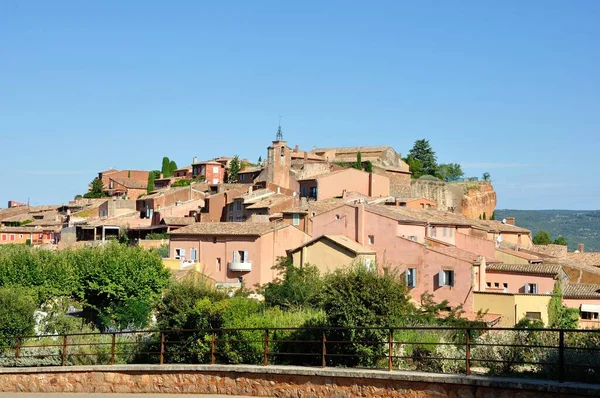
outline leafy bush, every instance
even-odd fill
[[[13,346],[19,336],[29,335],[33,333],[35,321],[33,316],[37,306],[35,299],[28,290],[17,287],[2,287],[0,290],[0,347]]]
[[[279,257],[277,265],[272,268],[278,271],[281,277],[265,285],[264,290],[265,304],[270,307],[289,308],[293,308],[318,307],[318,296],[323,287],[323,281],[316,267],[308,264],[301,267],[295,267],[289,259],[285,257]]]

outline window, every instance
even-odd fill
[[[437,235],[437,229],[436,227],[432,227],[431,230],[431,235],[432,237],[436,237]]]
[[[10,236],[10,241],[14,241],[15,240],[15,236],[16,235],[12,234]]]
[[[494,287],[497,288],[499,288],[499,284],[497,281],[495,284],[494,282]]]
[[[217,242],[217,237],[213,237],[212,240],[213,244],[216,244]]]
[[[453,237],[453,229],[451,226],[449,229],[449,236],[452,237]]]
[[[185,259],[185,249],[176,248],[175,251],[175,259]]]
[[[525,285],[525,293],[532,294],[537,294],[538,292],[538,288],[537,284],[529,284],[529,283]]]
[[[443,227],[443,237],[446,237],[447,235],[447,228],[445,227]]]
[[[419,241],[418,240],[417,236],[408,236],[408,239],[413,241],[415,242]]]
[[[216,259],[216,266],[219,272],[220,270],[221,272],[221,258],[219,257],[217,258]]]
[[[415,268],[407,268],[405,275],[406,286],[409,287],[416,287],[417,283],[417,269]]]
[[[292,225],[297,226],[300,224],[300,218],[299,214],[293,214],[292,219]]]
[[[233,262],[238,263],[245,263],[249,262],[248,253],[247,251],[234,251],[233,254]]]
[[[190,258],[192,261],[196,262],[197,258],[197,250],[193,248],[191,249],[190,250]]]
[[[39,239],[42,239],[43,238],[43,234],[40,233],[39,235]]]
[[[281,146],[281,155],[282,157],[285,156],[285,146]]]
[[[593,312],[581,311],[581,316],[580,314],[581,319],[592,320],[597,320],[599,319],[599,315],[597,312]]]
[[[335,215],[335,220],[339,220],[340,219],[340,215],[338,214]]]
[[[370,245],[371,243],[371,245],[374,244],[374,235],[368,235],[368,240]]]
[[[19,234],[19,239],[22,239],[23,237],[23,235],[21,234]]]
[[[213,174],[218,174],[219,172],[219,168],[218,166],[214,166],[213,169]]]
[[[541,320],[541,312],[526,312],[525,316],[527,319],[534,320]]]
[[[372,259],[368,258],[366,259],[365,260],[365,266],[368,271],[372,270],[371,269],[372,263]]]
[[[241,210],[242,208],[242,202],[243,201],[239,200],[237,201],[236,202],[236,210]]]
[[[213,180],[213,184],[218,184],[219,183],[219,179],[218,178],[214,178]]]
[[[422,209],[426,208],[425,207],[423,203],[420,204]]]
[[[454,271],[452,270],[441,270],[438,277],[439,282],[439,286],[454,286]]]
[[[306,195],[307,197],[307,188],[306,186],[302,186],[301,189],[301,196],[305,197]]]
[[[8,240],[7,239],[7,238],[6,234],[2,234],[1,240],[4,241]]]
[[[491,282],[487,282],[486,284],[488,288],[489,286],[491,289]]]
[[[503,283],[503,287],[504,289],[508,289],[508,283]]]
[[[310,190],[310,197],[313,198],[317,198],[317,187],[311,187]]]
[[[241,181],[244,181],[246,179],[246,175],[244,174],[242,174],[239,176]]]

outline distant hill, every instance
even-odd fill
[[[550,233],[553,240],[561,235],[567,239],[569,251],[576,250],[578,242],[585,244],[585,251],[600,251],[600,210],[589,211],[579,210],[517,210],[504,209],[495,211],[495,220],[501,220],[506,217],[511,216],[516,218],[517,225],[531,230],[533,234],[540,230],[544,230]]]

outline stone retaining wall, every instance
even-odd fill
[[[393,372],[347,369],[330,369],[272,366],[198,365],[115,365],[109,366],[26,368],[0,368],[0,392],[34,392],[129,393],[181,393],[243,395],[275,397],[400,397],[507,398],[511,397],[535,398],[600,397],[600,386],[574,383],[562,383],[517,379],[420,373],[414,372]]]

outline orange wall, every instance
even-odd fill
[[[354,191],[374,197],[385,196],[389,196],[389,178],[376,174],[363,172],[355,169],[350,168],[338,173],[330,175],[326,175],[318,179],[318,200],[322,200],[342,195],[343,191]],[[369,186],[369,179],[373,179],[373,189],[370,193]]]
[[[486,271],[486,282],[491,283],[492,288],[488,289],[486,283],[486,291],[503,291],[503,283],[508,283],[508,289],[507,293],[526,293],[525,288],[525,284],[538,284],[538,294],[545,294],[552,291],[554,287],[554,278],[550,276],[529,275],[504,273],[490,271]],[[495,283],[499,283],[499,289],[494,289]]]
[[[455,247],[490,258],[495,258],[495,242],[475,236],[469,234],[470,228],[461,228],[455,231]]]

